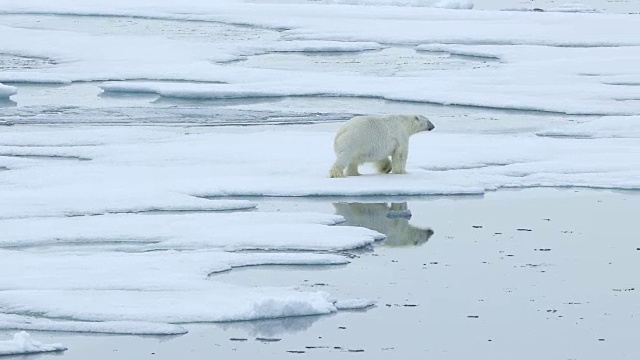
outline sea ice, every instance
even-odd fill
[[[44,344],[31,338],[29,334],[23,331],[22,331],[15,334],[13,340],[4,341],[0,341],[0,356],[15,355],[30,354],[48,352],[55,352],[67,350],[67,348],[61,344]]]
[[[13,95],[17,93],[17,88],[13,86],[3,85],[5,84],[0,83],[0,100],[4,98],[8,98]]]
[[[256,28],[276,29],[279,33],[267,41],[213,41],[166,38],[158,34],[120,36],[1,25],[0,52],[19,55],[51,58],[56,64],[44,69],[29,69],[0,72],[0,81],[35,82],[118,81],[101,86],[108,92],[143,92],[188,99],[216,99],[301,96],[328,96],[378,98],[393,100],[506,109],[535,110],[571,114],[626,115],[640,113],[637,86],[612,85],[635,83],[640,77],[636,63],[640,39],[636,34],[637,16],[625,14],[544,13],[521,13],[494,11],[465,11],[401,6],[365,6],[315,2],[289,3],[223,1],[205,4],[188,1],[184,3],[158,2],[96,2],[83,6],[67,1],[52,3],[31,0],[24,2],[3,4],[3,11],[14,14],[59,14],[92,16],[123,16],[162,19],[206,21],[233,25],[244,24]],[[311,67],[305,70],[271,69],[245,66],[240,60],[251,56],[279,52],[355,52],[393,46],[420,45],[417,50],[434,50],[433,44],[446,44],[456,53],[481,54],[491,50],[479,46],[492,46],[506,64],[498,68],[481,66],[457,71],[431,71],[428,76],[375,77],[340,73],[321,74]],[[138,83],[130,80],[168,80],[164,83]],[[95,50],[87,53],[83,44],[95,43]],[[454,4],[426,1],[426,5]],[[356,1],[359,5],[372,2]],[[384,2],[399,5],[403,2]]]
[[[48,331],[81,332],[121,334],[150,335],[174,335],[183,334],[187,332],[185,328],[179,325],[160,323],[139,322],[127,321],[106,321],[98,322],[58,320],[54,320],[29,316],[25,316],[8,314],[0,314],[0,329],[5,330],[29,330]]]
[[[0,327],[5,328],[123,333],[149,333],[164,334],[184,332],[182,328],[166,324],[197,322],[246,320],[331,313],[339,310],[327,294],[319,292],[305,292],[284,288],[247,288],[226,283],[208,275],[236,267],[273,264],[288,265],[322,265],[343,264],[349,261],[344,256],[330,254],[296,253],[232,253],[220,251],[175,251],[128,253],[107,252],[88,254],[77,247],[75,251],[49,251],[42,253],[0,250],[2,272],[7,275],[0,278],[0,311],[6,314],[0,317]],[[32,322],[18,314],[42,314],[49,319],[38,319]]]
[[[640,117],[636,116],[629,116],[627,117],[608,117],[591,120],[582,121],[578,123],[566,124],[564,127],[542,130],[535,133],[539,136],[577,138],[640,138],[640,128],[638,125],[640,122]]]
[[[133,245],[137,243],[143,245],[145,250],[170,249],[192,249],[215,248],[229,250],[266,249],[273,250],[324,250],[331,251],[352,249],[364,246],[385,238],[382,234],[363,228],[326,226],[344,221],[341,216],[307,213],[249,212],[247,213],[201,213],[188,216],[180,215],[153,215],[115,214],[97,216],[21,218],[1,221],[5,230],[4,236],[0,240],[0,245],[9,246],[24,246],[90,243],[120,243]]]
[[[340,310],[359,309],[370,307],[375,305],[375,301],[370,300],[366,299],[346,299],[344,300],[339,300],[335,302],[336,307]]]
[[[455,9],[472,9],[474,5],[473,0],[310,0],[315,3],[330,4],[358,5],[373,6],[401,6],[424,7],[429,7]],[[255,2],[266,2],[277,3],[276,1],[270,0],[249,0]],[[295,2],[300,3],[311,2],[308,0],[289,0],[289,2]]]
[[[618,189],[640,189],[640,136],[637,131],[640,91],[638,16],[632,15],[482,11],[458,11],[406,5],[470,8],[471,1],[358,0],[292,1],[285,2],[129,0],[93,1],[0,0],[0,54],[48,59],[46,67],[0,70],[0,82],[64,83],[106,81],[98,85],[108,94],[141,92],[191,100],[308,97],[355,97],[504,109],[531,110],[578,115],[606,115],[602,118],[574,116],[542,117],[532,130],[515,131],[496,122],[491,131],[447,132],[448,117],[436,111],[429,115],[439,131],[412,137],[407,175],[380,175],[364,167],[363,176],[341,179],[326,178],[334,156],[331,146],[337,123],[320,126],[243,128],[100,126],[6,126],[0,133],[0,274],[0,328],[10,329],[151,334],[183,333],[189,328],[176,323],[249,320],[332,313],[339,310],[372,306],[368,299],[338,299],[323,292],[305,292],[295,288],[244,287],[226,283],[219,273],[243,266],[274,265],[338,265],[350,261],[339,252],[371,244],[386,235],[365,228],[335,225],[345,220],[339,215],[296,212],[252,212],[264,196],[324,196],[481,194],[502,188],[579,186]],[[355,64],[363,54],[396,47],[425,62],[435,52],[464,57],[473,66],[406,72],[398,76],[363,75],[331,68],[323,72],[312,66],[275,69],[260,63],[259,55],[311,54],[322,62],[322,56],[348,56]],[[190,22],[232,29],[235,36],[172,36],[170,26],[138,33],[128,28],[120,32],[88,31],[94,19],[103,17]],[[7,348],[43,349],[22,332]],[[11,99],[37,120],[43,110],[20,105],[22,90]],[[53,17],[53,29],[30,17],[35,15]],[[14,86],[0,85],[0,99],[16,93]],[[161,111],[162,100],[144,107]],[[402,59],[383,65],[402,67]],[[15,14],[27,15],[16,23]]]

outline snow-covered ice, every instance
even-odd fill
[[[0,0],[0,54],[10,65],[0,69],[0,107],[0,121],[0,136],[0,329],[161,335],[186,333],[192,323],[266,319],[319,314],[373,307],[375,300],[292,287],[242,286],[225,281],[224,272],[253,265],[334,266],[355,262],[342,253],[385,239],[385,234],[358,226],[338,226],[346,220],[341,215],[296,211],[262,211],[263,197],[438,195],[480,194],[505,188],[574,187],[640,190],[640,86],[638,14],[589,13],[588,7],[566,7],[543,12],[476,11],[468,0],[198,1],[139,0],[91,1]],[[332,144],[337,122],[359,112],[371,112],[363,99],[389,104],[385,109],[427,109],[437,131],[412,137],[407,175],[379,175],[365,166],[363,176],[329,180],[327,174],[334,157]],[[330,120],[316,125],[232,127],[195,125],[238,125],[241,112],[254,125],[267,118],[266,112],[303,121],[317,115]],[[0,343],[0,353],[28,349],[63,349],[36,343],[23,332],[12,342]],[[462,117],[433,104],[469,106]],[[116,102],[132,105],[118,114],[108,105]],[[474,112],[501,110],[479,122]],[[319,98],[329,107],[326,114],[312,107]],[[59,94],[68,95],[56,104],[45,103]],[[154,122],[139,120],[161,116],[163,127]],[[29,106],[30,95],[41,106]],[[294,105],[309,100],[304,110]]]
[[[640,118],[636,117],[607,117],[590,121],[586,121],[572,124],[567,124],[560,128],[554,128],[542,130],[535,133],[539,136],[579,138],[640,138],[640,128],[638,125]]]
[[[12,95],[16,94],[18,92],[17,91],[16,87],[12,86],[8,86],[1,83],[0,84],[0,100],[4,98],[8,98]]]
[[[280,3],[284,2],[293,3],[312,3],[333,4],[356,5],[381,6],[402,6],[425,7],[429,7],[455,9],[472,9],[474,5],[473,0],[286,0],[282,1],[264,0],[249,0],[249,2],[266,3]]]
[[[412,137],[407,175],[398,177],[379,176],[339,179],[329,179],[326,175],[334,156],[332,149],[333,130],[275,130],[256,128],[241,132],[204,130],[187,134],[165,130],[165,137],[152,142],[126,141],[110,144],[107,135],[102,137],[102,145],[63,147],[0,145],[0,165],[10,169],[3,173],[3,186],[0,191],[7,206],[0,211],[0,217],[53,216],[160,210],[207,210],[252,208],[256,203],[238,200],[225,200],[226,196],[289,196],[474,194],[505,187],[574,186],[627,189],[640,189],[639,174],[638,137],[618,136],[587,140],[569,136],[563,139],[541,136],[558,126],[549,126],[537,134],[458,134],[433,132]],[[40,128],[34,128],[31,137],[27,128],[19,128],[25,142],[42,143]],[[87,161],[49,159],[52,155],[92,159]],[[63,139],[66,130],[50,130],[47,136]],[[0,140],[11,138],[14,129],[7,129]],[[141,139],[153,137],[143,129],[138,129]],[[623,117],[628,124],[636,123],[639,117]],[[607,122],[603,120],[591,120],[592,126]],[[98,137],[101,129],[90,129]],[[578,127],[589,126],[585,119]],[[565,132],[574,127],[567,125]],[[33,157],[15,155],[38,155]]]
[[[572,3],[568,3],[557,6],[545,7],[538,7],[534,8],[526,7],[510,7],[503,10],[507,11],[531,11],[558,12],[591,13],[600,12],[596,7],[584,4],[577,2]]]
[[[0,295],[0,309],[9,314],[40,314],[60,321],[44,321],[29,322],[17,317],[2,318],[1,327],[6,328],[125,333],[170,334],[184,331],[165,323],[178,323],[246,320],[331,313],[338,310],[332,299],[323,292],[300,292],[293,289],[259,288],[246,288],[232,285],[207,277],[211,274],[229,270],[234,267],[262,265],[322,265],[343,264],[348,262],[344,256],[329,254],[299,253],[233,253],[221,251],[159,252],[126,253],[105,251],[89,254],[82,251],[82,245],[78,244],[73,250],[49,250],[43,253],[2,250],[2,269],[5,274],[0,285],[3,290]]]
[[[264,249],[275,250],[322,250],[331,251],[352,249],[364,246],[385,238],[382,234],[362,228],[340,227],[327,226],[343,221],[341,216],[307,213],[284,214],[272,213],[251,212],[240,214],[193,214],[189,216],[177,215],[144,215],[118,214],[99,216],[65,217],[54,217],[11,219],[3,220],[3,227],[7,230],[0,243],[5,246],[25,246],[72,243],[110,242],[136,244],[147,244],[145,249],[186,249],[219,248],[230,250]],[[299,238],[304,233],[304,242]],[[247,222],[253,226],[247,227]]]
[[[54,320],[38,317],[4,314],[0,314],[0,330],[29,330],[48,331],[81,332],[119,334],[152,335],[174,335],[183,334],[187,332],[185,328],[179,325],[160,323],[137,322],[131,321],[82,321]]]
[[[227,1],[204,4],[197,2],[166,3],[128,2],[97,2],[85,7],[66,1],[55,2],[29,1],[18,3],[6,2],[4,14],[59,14],[58,22],[87,23],[78,31],[55,31],[38,24],[15,26],[13,22],[0,16],[0,30],[5,35],[0,40],[0,53],[52,59],[56,65],[42,69],[25,69],[0,72],[0,81],[52,83],[66,83],[82,81],[118,80],[101,87],[108,92],[142,92],[189,99],[217,99],[296,96],[339,96],[381,98],[393,100],[579,114],[624,115],[640,113],[637,87],[610,84],[637,82],[640,76],[635,64],[640,52],[640,39],[635,35],[638,15],[553,13],[526,13],[455,10],[400,6],[404,4],[392,2],[394,6],[369,6],[326,3],[251,3]],[[321,52],[343,53],[379,49],[383,47],[415,45],[419,51],[434,44],[478,46],[491,45],[499,53],[509,53],[511,60],[499,68],[481,67],[455,71],[433,71],[400,77],[356,75],[342,72],[320,73],[316,70],[274,69],[244,66],[242,60],[252,56],[282,52],[316,53]],[[171,37],[167,31],[144,33],[149,27],[121,35],[87,33],[99,15],[138,17],[149,19],[184,20],[225,24],[232,29],[242,23],[263,34],[254,39],[225,39],[213,34],[189,39]],[[162,83],[136,83],[130,81],[140,79],[171,81]],[[84,51],[86,42],[94,44],[94,52]],[[177,80],[206,83],[176,83]]]
[[[59,352],[67,349],[61,344],[43,344],[40,342],[33,339],[28,333],[22,331],[15,334],[12,340],[0,341],[0,356],[16,355],[31,354],[47,352]]]
[[[228,196],[265,196],[477,194],[506,187],[577,186],[622,189],[640,189],[639,137],[632,131],[638,117],[618,117],[610,124],[604,119],[587,119],[530,133],[481,134],[439,133],[416,135],[412,140],[407,176],[367,175],[342,179],[327,179],[327,171],[334,157],[330,147],[336,123],[328,132],[324,126],[275,130],[271,128],[234,129],[222,130],[194,129],[186,133],[175,129],[135,128],[126,132],[102,127],[49,128],[23,126],[6,128],[0,138],[3,170],[0,193],[3,198],[1,252],[0,309],[7,314],[40,314],[54,320],[26,323],[13,319],[3,326],[21,329],[140,333],[168,333],[178,331],[168,323],[243,320],[330,313],[342,309],[371,306],[371,300],[334,299],[327,294],[289,289],[244,288],[217,281],[211,274],[241,266],[275,264],[320,265],[344,264],[347,260],[340,255],[299,252],[291,254],[232,252],[227,250],[271,250],[340,251],[365,246],[385,237],[381,234],[364,228],[332,226],[345,220],[340,216],[318,213],[261,212],[241,211],[260,205],[260,200],[224,200]],[[157,210],[196,210],[200,212],[161,212]],[[213,212],[209,211],[235,208],[236,212]],[[138,210],[149,214],[130,214]]]

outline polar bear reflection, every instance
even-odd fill
[[[428,228],[422,228],[411,225],[408,220],[410,216],[407,207],[407,202],[401,203],[333,203],[337,214],[343,216],[346,221],[343,225],[354,226],[359,226],[371,229],[387,235],[385,244],[389,246],[416,246],[427,242],[434,233],[432,229]],[[401,214],[403,213],[409,216],[392,216],[395,214]]]

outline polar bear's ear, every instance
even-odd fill
[[[422,126],[421,125],[421,120],[419,115],[413,115],[414,120],[415,124],[419,130]]]

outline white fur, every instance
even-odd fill
[[[340,127],[334,139],[334,149],[336,156],[336,160],[328,175],[333,178],[344,177],[344,171],[346,167],[346,176],[358,176],[358,166],[364,163],[371,162],[375,163],[379,172],[401,174],[406,173],[406,163],[408,155],[409,136],[422,131],[429,131],[434,128],[433,124],[425,117],[421,115],[386,115],[382,116],[355,116]]]

